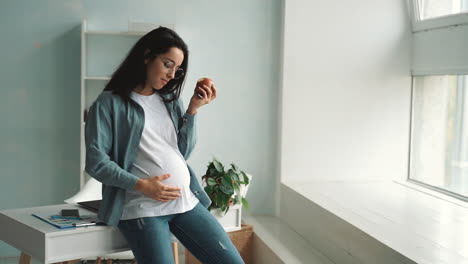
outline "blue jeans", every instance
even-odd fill
[[[169,264],[174,263],[174,257],[172,253],[171,240],[171,232],[201,263],[220,263],[224,264],[233,263],[233,264],[244,263],[238,251],[233,244],[227,234],[214,216],[202,204],[198,203],[192,210],[183,213],[154,217],[148,217],[126,220],[121,220],[117,226],[126,239],[137,260],[138,264]]]

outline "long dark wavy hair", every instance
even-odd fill
[[[113,74],[110,80],[105,86],[104,91],[113,91],[114,94],[118,94],[127,102],[130,98],[130,94],[138,85],[144,85],[147,78],[146,73],[146,68],[145,59],[153,60],[159,55],[167,52],[173,47],[178,48],[183,51],[184,55],[183,61],[180,67],[184,70],[185,74],[180,79],[171,79],[163,88],[156,91],[161,94],[169,94],[173,96],[163,96],[165,101],[172,101],[179,98],[181,93],[186,74],[188,70],[188,62],[189,54],[187,46],[177,33],[170,29],[165,27],[160,27],[151,31],[140,38],[117,69]]]

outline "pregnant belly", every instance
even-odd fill
[[[127,190],[126,193],[124,208],[121,219],[131,219],[141,217],[147,217],[179,213],[184,212],[191,209],[199,201],[190,190],[190,174],[185,161],[179,152],[169,153],[166,152],[162,155],[154,156],[159,159],[145,159],[137,158],[131,170],[132,173],[138,177],[145,178],[167,174],[172,176],[162,181],[166,185],[180,188],[181,197],[165,202],[153,199],[140,192],[133,190]]]
[[[172,152],[167,152],[162,155],[154,155],[153,157],[143,158],[137,156],[136,162],[134,163],[132,168],[131,173],[141,178],[147,178],[155,176],[160,176],[164,174],[170,174],[170,177],[162,181],[164,184],[177,187],[184,188],[188,188],[190,184],[190,175],[185,160],[177,153],[174,151]]]

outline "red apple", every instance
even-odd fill
[[[205,78],[200,78],[197,82],[197,87],[202,87],[200,86],[207,85],[205,86],[210,87],[215,83],[210,78],[204,77]]]
[[[214,82],[210,78],[204,77],[205,78],[200,78],[197,82],[196,88],[197,87],[202,87],[203,85],[207,85],[206,86],[211,88],[213,86]],[[198,97],[203,98],[203,94],[199,93],[197,93]]]

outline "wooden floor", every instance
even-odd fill
[[[14,257],[0,258],[0,264],[18,264],[20,259],[20,256],[16,257]],[[178,243],[179,258],[179,262],[180,264],[184,264],[185,262],[185,249],[182,244]],[[114,261],[113,264],[130,264],[133,262],[130,260],[117,260],[119,261]],[[97,263],[93,260],[85,260],[87,261],[76,262],[79,263],[93,264]],[[32,258],[31,264],[43,264],[43,263],[37,260],[33,259]],[[102,261],[101,263],[106,263],[106,261]]]

